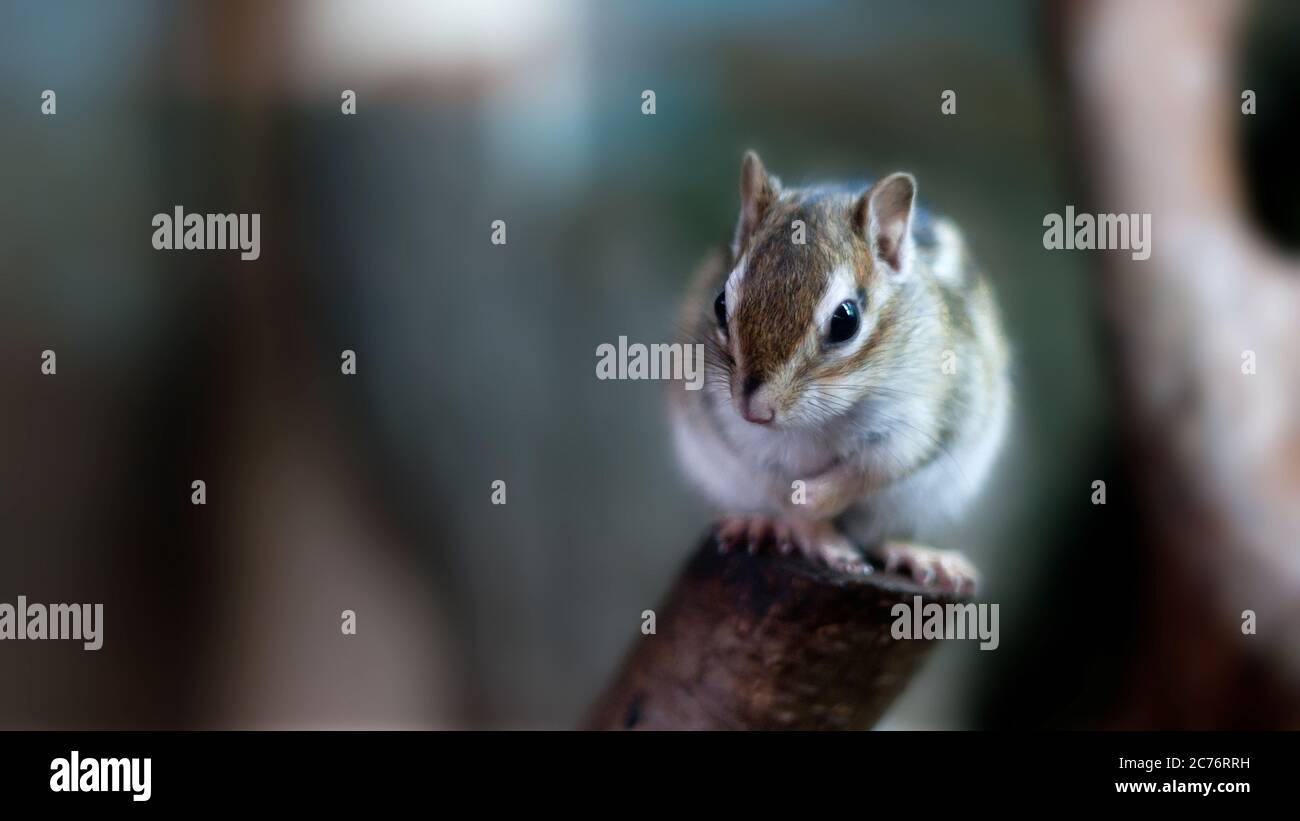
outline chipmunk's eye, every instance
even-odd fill
[[[720,328],[725,330],[727,326],[727,312],[725,296],[725,289],[716,298],[714,304],[715,315]]]
[[[845,301],[839,305],[831,317],[828,335],[829,343],[842,343],[852,338],[856,333],[860,323],[858,306],[852,301]]]

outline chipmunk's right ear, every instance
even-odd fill
[[[740,188],[741,209],[733,240],[733,256],[739,258],[767,210],[776,199],[779,189],[779,180],[769,175],[757,153],[750,149],[745,154],[742,161]]]
[[[894,276],[907,274],[912,253],[911,225],[916,188],[916,180],[908,173],[896,172],[879,181],[860,197],[854,211],[854,225],[869,245],[874,259],[885,266]]]

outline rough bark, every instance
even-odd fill
[[[721,555],[711,538],[698,549],[676,581],[664,605],[656,611],[656,634],[639,636],[616,680],[597,704],[586,726],[592,729],[870,729],[905,686],[935,642],[892,638],[893,607],[922,595],[924,603],[948,604],[966,599],[920,587],[897,575],[881,573],[858,577],[812,565],[801,557],[735,552]]]

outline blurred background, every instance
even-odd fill
[[[1011,445],[976,514],[946,539],[975,557],[1001,610],[1001,648],[989,654],[970,642],[945,644],[886,719],[883,727],[1300,727],[1300,533],[1286,520],[1260,535],[1221,515],[1216,528],[1186,527],[1216,491],[1196,484],[1169,504],[1170,477],[1192,476],[1198,441],[1219,448],[1241,429],[1218,404],[1210,421],[1169,444],[1145,389],[1160,379],[1123,309],[1165,281],[1104,254],[1044,250],[1042,219],[1067,207],[1154,212],[1156,267],[1194,277],[1163,251],[1179,241],[1202,260],[1238,241],[1165,233],[1161,203],[1132,206],[1123,185],[1149,193],[1141,166],[1111,187],[1127,146],[1105,122],[1108,67],[1156,82],[1175,48],[1104,53],[1114,30],[1160,28],[1210,80],[1180,114],[1215,118],[1223,143],[1189,148],[1189,168],[1222,170],[1234,198],[1197,190],[1168,199],[1240,229],[1253,251],[1281,261],[1300,242],[1297,11],[1282,1],[1187,14],[1189,28],[1125,19],[1122,4],[744,2],[200,2],[1,2],[0,19],[0,601],[104,602],[104,649],[90,654],[71,642],[0,642],[0,728],[575,727],[708,527],[711,514],[674,466],[659,383],[595,379],[596,346],[618,340],[667,341],[693,265],[734,226],[741,152],[752,146],[787,183],[911,170],[925,204],[960,223],[996,288],[1015,352],[1018,413]],[[1296,505],[1296,312],[1284,312],[1245,406],[1270,412],[1260,459],[1281,454],[1292,468],[1267,479],[1267,503],[1284,518]],[[261,259],[242,263],[236,253],[153,251],[151,218],[180,204],[189,212],[261,213]],[[1174,344],[1202,337],[1197,311],[1155,293],[1136,325],[1171,309]],[[1293,306],[1295,270],[1278,261],[1268,302]],[[1265,612],[1258,637],[1241,635],[1241,610]],[[1241,115],[1240,88],[1258,92],[1258,113]],[[357,612],[357,636],[340,635],[340,611]],[[57,376],[39,373],[44,349],[57,351]],[[357,375],[340,374],[342,350],[357,352]],[[193,480],[207,482],[207,505],[190,505]],[[57,114],[41,115],[42,90],[57,92]],[[945,89],[956,91],[957,115],[939,113]],[[356,116],[340,113],[343,90],[356,92]],[[489,242],[496,219],[507,222],[507,245]],[[491,504],[493,481],[506,482],[507,505]],[[1093,505],[1093,481],[1107,482],[1107,504]],[[1226,465],[1225,481],[1264,462]],[[1262,271],[1239,258],[1214,270]],[[641,113],[645,89],[656,92],[656,113]]]

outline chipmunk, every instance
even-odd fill
[[[706,373],[702,391],[672,390],[670,409],[676,449],[686,472],[726,515],[715,530],[721,550],[746,543],[751,551],[770,545],[857,573],[871,573],[870,553],[889,571],[903,570],[918,581],[951,590],[974,591],[978,574],[962,554],[912,543],[928,526],[955,517],[974,497],[989,473],[1004,438],[1011,405],[1008,349],[989,285],[975,268],[955,225],[915,207],[916,181],[909,173],[893,173],[872,184],[784,188],[751,150],[742,159],[740,213],[729,250],[715,253],[700,267],[685,303],[681,323],[685,342],[703,345]]]

